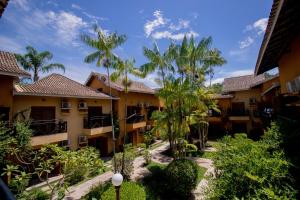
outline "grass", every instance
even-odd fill
[[[198,174],[197,183],[198,185],[203,178],[204,178],[204,175],[207,170],[206,168],[199,166],[198,167]]]
[[[192,157],[196,157],[203,158],[211,159],[215,156],[217,152],[213,152],[201,151],[196,151],[191,153]]]

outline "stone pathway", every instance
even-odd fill
[[[199,158],[193,158],[194,161],[200,166],[201,166],[208,169],[207,170],[204,175],[204,177],[200,182],[192,193],[193,193],[195,200],[202,200],[206,199],[205,197],[205,193],[208,188],[208,182],[207,177],[212,176],[214,176],[214,171],[213,162],[211,159]]]
[[[91,188],[105,182],[110,181],[113,174],[113,172],[109,171],[78,185],[72,186],[68,188],[65,199],[79,200],[80,199],[89,192]],[[131,176],[131,180],[135,181],[139,180],[150,173],[151,173],[145,166],[145,161],[143,156],[138,156],[133,162],[133,172]],[[165,151],[169,148],[169,143],[163,142],[161,145],[154,149],[150,150],[152,157],[152,161],[157,162],[163,164],[168,164],[174,159],[161,153]],[[204,158],[194,158],[194,157],[190,160],[194,160],[199,166],[201,166],[208,169],[207,170],[204,176],[206,177],[214,173],[213,163],[212,160]],[[204,193],[208,186],[208,182],[204,177],[200,182],[196,188],[193,192],[194,196],[196,200],[200,200],[205,199]],[[204,151],[217,151],[212,147],[211,147]],[[107,167],[111,166],[111,162],[108,158],[108,162],[106,162]]]
[[[96,186],[100,184],[105,182],[110,181],[111,178],[114,172],[108,171],[87,181],[78,185],[69,187],[65,199],[80,200],[82,196],[86,195],[90,190],[93,186]]]

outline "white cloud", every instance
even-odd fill
[[[193,31],[186,32],[184,33],[180,33],[174,34],[169,31],[160,31],[162,32],[157,31],[159,32],[154,32],[152,35],[153,38],[156,39],[167,39],[178,40],[182,40],[184,38],[185,34],[188,38],[193,36],[194,37],[198,37],[199,35],[199,34]]]
[[[262,18],[260,19],[259,19],[252,24],[246,26],[245,31],[254,31],[259,35],[263,34],[265,32],[268,22],[268,18]]]
[[[105,21],[109,19],[105,17],[99,17],[91,14],[87,12],[83,11],[82,14],[96,22],[97,22],[97,20]]]
[[[244,39],[244,40],[239,42],[239,48],[242,49],[246,48],[252,45],[254,41],[254,39],[252,37],[248,36],[248,37]]]
[[[162,39],[166,39],[179,40],[183,39],[185,35],[188,37],[198,37],[199,35],[197,32],[193,31],[190,27],[190,22],[189,20],[179,19],[178,23],[177,24],[173,23],[168,19],[164,17],[162,12],[160,10],[156,10],[152,15],[156,18],[155,19],[151,21],[149,20],[145,23],[144,28],[145,33],[146,37],[150,37],[151,36],[152,38],[157,40]]]
[[[52,25],[56,30],[56,34],[62,43],[72,43],[76,46],[76,42],[73,42],[77,39],[81,29],[85,27],[87,27],[87,23],[80,17],[68,12],[62,11],[60,13],[56,13],[52,11],[51,11],[47,13],[47,15]]]
[[[0,49],[5,51],[14,52],[21,52],[22,48],[22,45],[18,43],[13,39],[5,36],[1,36],[0,34]]]
[[[180,19],[178,25],[171,23],[169,27],[171,30],[177,31],[182,29],[186,29],[189,28],[190,22],[191,21],[185,20]]]
[[[28,0],[12,0],[10,3],[21,9],[25,11],[29,11],[30,10],[30,6],[29,5]]]
[[[199,17],[199,13],[195,12],[192,12],[191,15],[194,19],[197,19]]]
[[[78,10],[82,10],[82,9],[79,5],[75,4],[71,4],[71,7]]]
[[[157,10],[153,13],[153,17],[154,15],[155,19],[151,21],[149,19],[144,26],[144,30],[146,34],[147,37],[149,37],[154,30],[166,24],[168,20],[167,19],[163,17],[163,13],[159,10]]]

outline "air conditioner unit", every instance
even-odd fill
[[[146,130],[150,130],[152,126],[151,125],[147,125],[146,128]]]
[[[71,109],[71,103],[67,101],[62,101],[61,105],[61,109]]]
[[[138,107],[143,107],[143,103],[138,103]]]
[[[294,81],[295,81],[296,85],[296,90],[297,92],[300,91],[300,76],[299,76],[297,77],[296,77]]]
[[[250,104],[256,104],[256,98],[250,98],[249,101]]]
[[[87,144],[88,143],[88,139],[87,136],[79,136],[78,141],[79,144]]]
[[[65,141],[62,141],[58,144],[62,147],[69,147],[70,143],[70,141],[68,140],[63,140]]]
[[[297,87],[296,80],[293,80],[286,83],[286,85],[287,89],[289,93],[293,93],[297,91]]]
[[[150,103],[145,102],[144,105],[147,109],[150,105]]]
[[[83,110],[84,109],[88,109],[87,102],[79,102],[78,105],[78,109]]]

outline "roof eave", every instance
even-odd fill
[[[51,97],[55,97],[68,98],[72,98],[89,99],[100,99],[107,100],[114,99],[112,100],[117,100],[120,98],[112,97],[105,97],[89,96],[85,96],[69,95],[52,94],[37,93],[25,92],[18,92],[14,91],[13,94],[15,96],[34,96]]]
[[[3,75],[17,77],[24,77],[31,78],[31,75],[26,73],[22,73],[10,72],[0,71],[0,75]]]
[[[258,55],[258,59],[256,64],[254,74],[257,75],[264,73],[266,71],[260,70],[261,66],[261,63],[265,53],[267,47],[271,38],[273,32],[281,10],[283,4],[285,0],[279,0],[279,5],[275,15],[275,17],[271,27],[270,32],[267,33],[267,35],[265,35],[266,41],[265,43],[263,39],[262,43],[261,48]],[[275,68],[274,66],[273,68]]]

